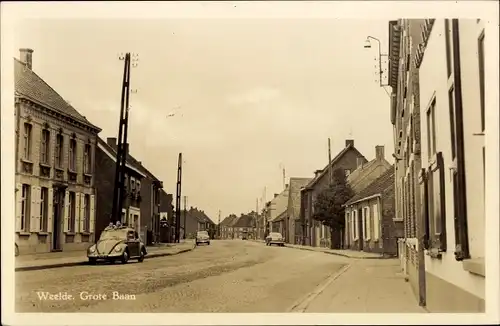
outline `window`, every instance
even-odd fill
[[[89,144],[85,144],[84,150],[83,163],[83,173],[86,174],[91,174],[91,145]]]
[[[46,129],[44,129],[43,131],[42,129],[41,148],[40,159],[40,163],[45,164],[49,164],[50,150],[49,146],[50,142],[50,131]]]
[[[64,139],[62,134],[58,134],[56,137],[55,157],[55,166],[59,168],[61,168],[63,165],[63,153]]]
[[[443,157],[441,152],[438,152],[436,156],[436,164],[430,167],[428,173],[427,190],[428,202],[427,200],[429,234],[430,248],[439,251],[446,251],[446,225],[445,182],[445,178]],[[454,192],[456,196],[456,183],[454,179]],[[457,202],[455,199],[455,205]]]
[[[364,207],[363,209],[364,227],[364,237],[366,240],[370,240],[371,238],[371,221],[370,216],[369,207]]]
[[[478,48],[479,70],[480,93],[481,126],[481,130],[484,131],[485,129],[485,78],[484,47],[484,42],[485,36],[483,32],[478,41]]]
[[[131,188],[132,192],[134,192],[136,187],[135,186],[135,179],[131,178]]]
[[[351,170],[349,169],[345,169],[344,172],[345,172],[345,176],[349,176],[351,174]]]
[[[49,201],[48,194],[48,188],[44,187],[42,187],[40,193],[40,225],[39,229],[43,232],[47,232],[48,228],[48,199]]]
[[[428,155],[429,161],[436,153],[436,144],[435,119],[435,115],[436,99],[434,99],[431,104],[427,112],[427,139],[428,151]]]
[[[140,181],[136,181],[136,190],[137,194],[140,194],[140,188],[141,184]],[[156,200],[156,195],[155,198]]]
[[[75,232],[75,227],[76,209],[76,198],[75,200],[76,195],[75,192],[69,192],[69,212],[68,231],[71,232]]]
[[[71,139],[70,141],[69,148],[69,170],[74,171],[76,171],[76,141],[75,139]]]
[[[21,202],[21,223],[20,230],[24,232],[25,232],[29,231],[30,213],[30,195],[31,189],[30,185],[24,184],[22,185]]]
[[[453,59],[451,53],[452,55],[452,30],[449,21],[449,19],[445,19],[445,33],[446,53],[447,72],[447,76],[448,78],[451,76]]]
[[[24,142],[23,157],[26,161],[31,159],[31,155],[32,135],[32,125],[28,123],[24,123]]]
[[[83,226],[83,232],[90,232],[90,195],[86,194],[85,196],[84,194],[84,201],[83,206],[84,204],[83,210],[84,214],[83,219],[84,219]]]
[[[455,96],[454,88],[453,85],[450,89],[448,94],[449,98],[449,110],[450,120],[451,152],[452,160],[455,160],[456,156],[456,150],[457,142],[456,135],[455,114],[455,100],[454,96]]]
[[[355,241],[358,237],[358,224],[357,215],[355,210],[353,210],[352,213],[353,226],[354,234],[354,239]]]

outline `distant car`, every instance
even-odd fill
[[[209,245],[210,245],[210,239],[209,235],[207,231],[198,231],[196,237],[196,245],[202,244],[203,243]]]
[[[266,245],[271,246],[269,245],[273,245],[284,246],[284,239],[281,233],[275,232],[271,232],[266,238]]]
[[[133,228],[125,226],[108,226],[103,231],[98,242],[87,249],[87,256],[90,264],[94,264],[99,260],[114,262],[117,261],[121,261],[124,265],[131,259],[136,259],[140,262],[143,262],[147,252],[145,244],[140,240],[137,232]]]
[[[242,240],[247,240],[248,238],[248,233],[247,232],[243,232],[242,235]]]

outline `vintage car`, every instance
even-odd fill
[[[87,256],[90,264],[95,264],[98,260],[111,261],[109,262],[121,261],[124,265],[131,259],[136,259],[140,262],[142,262],[147,254],[146,247],[139,237],[135,229],[127,226],[112,226],[110,225],[103,230],[97,243],[89,247],[87,251]]]
[[[266,245],[270,246],[274,244],[280,246],[284,246],[284,239],[281,233],[275,232],[271,232],[266,238]]]
[[[196,245],[198,245],[202,243],[207,243],[205,244],[210,245],[210,239],[209,235],[207,231],[198,231],[196,237]]]
[[[248,233],[247,231],[243,231],[242,234],[242,238],[240,239],[244,240],[247,240],[248,238]]]

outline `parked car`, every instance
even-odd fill
[[[284,239],[281,233],[275,232],[271,232],[266,238],[266,245],[271,246],[269,245],[273,245],[284,246]]]
[[[248,238],[248,233],[244,231],[242,234],[242,240],[247,240]]]
[[[146,246],[140,239],[134,228],[126,226],[107,226],[101,234],[99,239],[96,244],[94,244],[87,249],[87,256],[90,264],[94,264],[99,260],[109,261],[113,263],[116,261],[121,261],[124,265],[131,259],[136,259],[140,262],[142,262],[147,254]]]
[[[208,245],[210,245],[210,239],[209,235],[207,231],[198,231],[196,237],[196,245],[198,245],[202,243],[204,243]]]

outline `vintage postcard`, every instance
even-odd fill
[[[498,4],[493,2],[363,2],[359,1],[235,2],[130,2],[2,3],[2,323],[7,325],[272,324],[449,323],[496,323],[499,317],[498,126]]]

